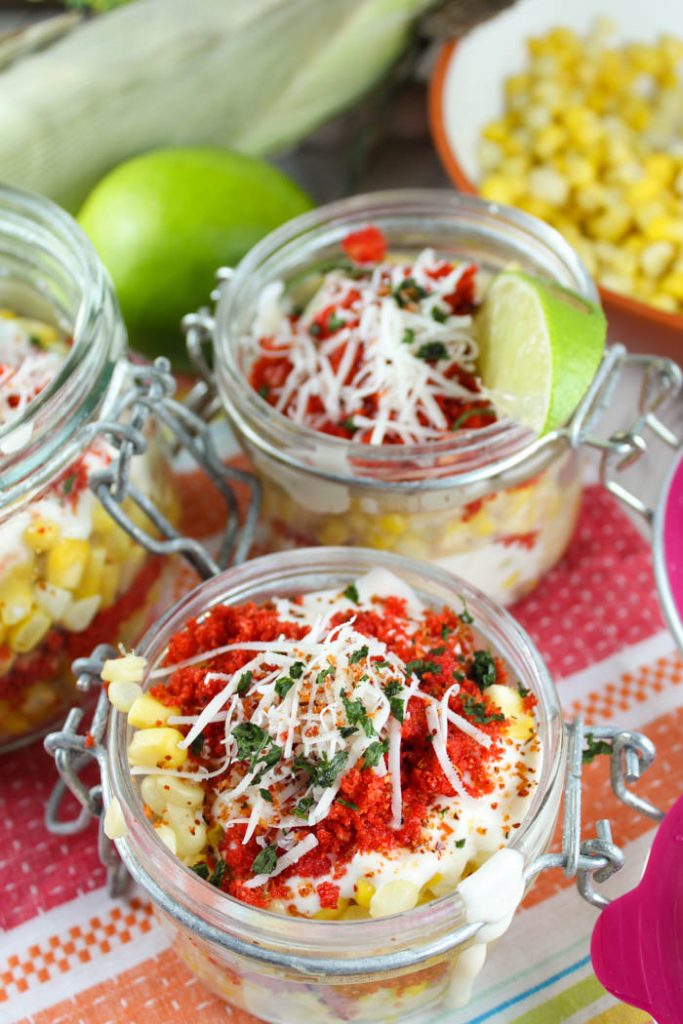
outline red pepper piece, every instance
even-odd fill
[[[341,243],[341,247],[348,257],[358,263],[368,263],[379,262],[383,260],[387,251],[387,242],[380,229],[374,226],[368,227],[349,234]]]

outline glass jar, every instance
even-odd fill
[[[437,191],[398,191],[361,196],[331,204],[291,221],[257,244],[221,286],[214,328],[215,366],[220,395],[232,425],[262,482],[266,549],[316,544],[370,546],[424,559],[464,577],[501,604],[510,604],[529,591],[561,556],[572,533],[578,513],[582,488],[578,456],[562,430],[536,442],[529,432],[506,420],[475,430],[461,429],[444,441],[418,445],[373,446],[326,435],[297,424],[272,408],[246,381],[241,340],[249,331],[263,287],[275,280],[289,281],[315,271],[340,253],[340,243],[348,233],[373,223],[385,234],[391,251],[411,258],[428,246],[441,258],[475,262],[486,277],[513,263],[597,302],[597,291],[577,255],[557,232],[529,215],[469,196]]]
[[[125,332],[111,282],[88,240],[69,216],[47,199],[0,187],[0,309],[51,324],[73,342],[56,375],[19,416],[0,428],[0,749],[28,741],[74,701],[74,679],[69,666],[75,657],[88,654],[101,639],[132,643],[147,626],[158,588],[162,559],[151,558],[105,512],[88,486],[89,474],[109,463],[113,449],[96,432],[96,423],[111,417],[113,404],[130,385]],[[132,479],[168,516],[176,506],[168,465],[158,437],[151,434],[147,451],[133,460]]]
[[[148,892],[178,954],[207,985],[229,1003],[274,1024],[329,1024],[342,1020],[373,1024],[380,1020],[422,1020],[438,1010],[456,1007],[467,1001],[473,980],[484,961],[487,943],[505,932],[524,890],[524,870],[546,849],[556,823],[564,781],[565,743],[556,689],[530,639],[509,615],[468,584],[435,567],[372,550],[331,548],[272,554],[234,568],[206,582],[182,599],[143,639],[136,652],[147,659],[144,687],[164,658],[170,638],[189,621],[219,603],[259,602],[325,588],[340,589],[371,568],[386,568],[403,579],[426,605],[460,607],[464,598],[485,643],[509,663],[511,675],[536,695],[541,755],[537,789],[525,819],[504,851],[500,851],[468,878],[470,884],[478,878],[491,913],[484,919],[473,915],[463,893],[457,891],[403,914],[375,920],[325,922],[271,913],[243,904],[203,881],[168,850],[144,813],[143,803],[128,767],[127,748],[132,734],[126,715],[112,710],[109,725],[103,777],[105,805],[118,798],[128,835],[115,841],[127,870]],[[494,879],[486,870],[501,853],[517,866]]]

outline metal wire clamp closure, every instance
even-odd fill
[[[208,578],[227,566],[244,561],[251,545],[258,517],[260,500],[259,485],[252,475],[226,465],[217,454],[209,427],[204,420],[184,404],[173,399],[175,385],[167,358],[160,357],[150,366],[131,366],[134,386],[119,398],[109,419],[99,421],[91,427],[92,436],[104,436],[117,453],[107,468],[92,474],[90,486],[110,516],[139,544],[155,555],[182,554],[202,578]],[[228,513],[227,524],[218,555],[215,560],[199,541],[182,535],[155,506],[154,502],[131,481],[131,460],[148,448],[144,428],[150,421],[162,424],[178,446],[188,452],[213,481],[224,499]],[[161,536],[154,536],[133,522],[121,505],[128,498],[147,516]],[[234,486],[237,482],[247,487],[249,499],[241,524]]]
[[[614,345],[608,349],[598,372],[566,430],[566,434],[573,447],[585,446],[600,452],[600,476],[603,486],[616,497],[651,523],[655,512],[617,479],[619,473],[632,465],[647,452],[650,441],[656,440],[675,450],[683,441],[660,419],[660,414],[666,410],[680,392],[683,384],[683,370],[670,359],[628,353],[622,345]],[[629,366],[642,370],[642,378],[638,411],[629,424],[603,440],[592,432],[616,393],[624,372]]]

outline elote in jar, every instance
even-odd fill
[[[594,299],[594,291],[579,262],[555,235],[549,240],[531,218],[495,210],[471,197],[409,192],[359,197],[299,218],[258,245],[227,282],[217,310],[217,374],[227,412],[263,483],[266,549],[313,544],[370,546],[428,560],[467,578],[501,603],[509,604],[530,590],[560,557],[573,529],[582,492],[576,453],[560,441],[538,457],[532,453],[533,435],[500,416],[477,378],[477,311],[491,277],[514,260]]]
[[[106,513],[88,486],[90,475],[109,466],[114,450],[104,438],[88,436],[88,427],[128,382],[123,331],[111,297],[103,299],[99,291],[107,281],[85,239],[67,216],[46,201],[4,190],[0,194],[0,237],[10,236],[18,247],[34,231],[39,241],[25,248],[0,285],[0,398],[0,747],[17,746],[46,727],[76,699],[70,664],[75,657],[89,655],[96,643],[113,639],[131,641],[143,631],[156,596],[161,560],[149,557]],[[174,514],[175,499],[166,460],[158,439],[150,434],[148,451],[132,460],[133,482],[167,514]],[[61,290],[61,302],[45,303],[46,280]],[[43,251],[47,260],[58,254],[61,273],[40,264]],[[124,508],[143,525],[137,508]],[[66,323],[75,324],[73,336],[68,333]],[[29,316],[14,310],[33,310]]]
[[[377,552],[333,549],[289,552],[258,559],[206,584],[178,606],[135,652],[106,662],[102,675],[116,714],[109,736],[116,763],[104,826],[143,885],[149,884],[181,957],[230,1003],[269,1020],[289,1024],[305,1016],[313,1023],[391,1019],[465,1002],[489,940],[503,933],[523,894],[524,857],[546,841],[558,806],[546,787],[558,764],[547,716],[555,718],[555,698],[535,674],[540,666],[504,634],[512,623],[475,591],[447,574]],[[216,929],[253,924],[265,949],[279,932],[305,957],[311,954],[335,956],[351,942],[392,934],[425,937],[423,907],[431,909],[432,936],[440,927],[439,912],[464,906],[471,920],[488,922],[473,948],[407,967],[388,977],[308,978],[227,953]],[[207,911],[212,935],[186,917],[185,903],[200,917]]]

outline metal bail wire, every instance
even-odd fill
[[[578,890],[584,899],[600,910],[611,901],[595,889],[595,883],[603,883],[624,866],[623,851],[613,841],[609,819],[601,819],[596,824],[596,836],[582,839],[582,817],[581,806],[583,765],[598,756],[610,756],[610,779],[613,792],[621,802],[656,821],[661,821],[665,814],[647,800],[629,788],[654,761],[655,745],[643,734],[608,726],[585,726],[579,717],[565,726],[568,742],[561,852],[542,854],[530,864],[525,874],[526,880],[531,881],[540,871],[550,868],[561,868],[567,877],[575,877]]]

